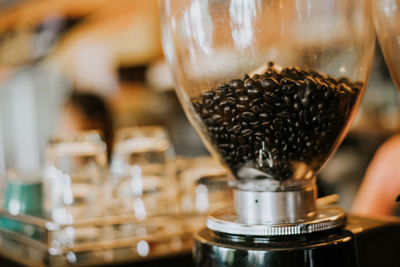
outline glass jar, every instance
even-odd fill
[[[328,0],[320,1],[303,0],[299,1],[257,0],[161,0],[163,42],[164,50],[175,77],[177,94],[188,117],[213,155],[221,160],[236,178],[236,209],[239,219],[248,223],[269,222],[289,222],[312,217],[316,208],[315,175],[344,138],[361,100],[371,68],[375,44],[375,35],[370,15],[369,1]],[[259,220],[247,219],[253,216],[258,217],[264,210],[278,210],[286,214],[271,214]],[[294,195],[279,192],[299,192]],[[293,206],[291,214],[287,214],[288,208]],[[272,196],[263,194],[263,192],[273,192]]]

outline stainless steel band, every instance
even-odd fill
[[[235,189],[235,208],[238,221],[247,224],[285,224],[302,222],[311,220],[315,214],[316,210],[316,204],[317,190],[315,185],[291,191],[251,191],[239,189]]]

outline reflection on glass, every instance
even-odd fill
[[[230,21],[232,30],[232,37],[236,46],[240,48],[241,47],[246,47],[252,43],[252,39],[254,35],[252,24],[253,20],[256,16],[257,9],[260,9],[261,1],[259,0],[236,0],[236,1],[230,1],[229,12],[231,19]]]
[[[184,29],[185,33],[185,37],[187,44],[191,46],[196,47],[202,50],[204,54],[209,54],[212,43],[212,38],[213,26],[210,15],[208,10],[209,8],[208,1],[198,0],[192,1],[192,3],[190,8],[184,13],[183,17],[183,21],[188,27]],[[196,57],[197,55],[191,52],[190,57]]]
[[[85,217],[100,216],[104,210],[102,203],[103,195],[103,174],[106,166],[106,147],[97,131],[84,131],[65,134],[54,137],[51,141],[46,154],[46,167],[44,175],[45,196],[44,203],[46,213],[57,223],[66,224],[72,223],[74,219]]]
[[[145,257],[149,254],[150,247],[149,246],[148,242],[144,240],[142,240],[137,243],[137,251],[140,256]]]

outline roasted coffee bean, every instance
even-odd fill
[[[264,121],[260,124],[265,127],[270,126],[272,122],[270,121]]]
[[[246,143],[246,139],[241,135],[239,135],[237,139],[239,144],[245,144]]]
[[[216,94],[215,96],[214,94],[213,100],[214,102],[218,102],[218,103],[222,100],[223,96],[220,94]]]
[[[241,134],[244,136],[249,136],[253,134],[253,131],[250,129],[245,129],[241,131]]]
[[[234,89],[244,88],[243,87],[244,85],[242,80],[238,79],[234,80],[233,80],[229,82],[229,86],[233,88]]]
[[[249,101],[249,97],[246,95],[241,96],[239,98],[239,102],[243,104],[247,104]]]
[[[247,121],[253,121],[255,118],[254,114],[251,112],[243,112],[242,114],[242,118],[246,120]]]
[[[246,91],[243,89],[236,89],[234,92],[235,96],[239,98],[241,97],[239,96],[242,96],[246,94]]]
[[[215,114],[212,116],[212,120],[216,123],[218,123],[222,122],[222,118],[219,114]]]
[[[231,115],[232,111],[230,107],[229,106],[225,106],[223,110],[224,115],[227,117]]]
[[[255,150],[256,148],[256,151],[254,153],[258,154],[259,151],[257,151],[260,147],[261,149],[261,142],[259,141],[254,141],[253,146]]]
[[[255,140],[262,142],[263,141],[263,137],[259,136],[255,136]]]
[[[280,118],[276,118],[273,120],[273,124],[277,127],[281,127],[283,124],[283,120]]]
[[[290,97],[285,95],[285,96],[282,97],[283,101],[286,106],[290,106],[292,102],[290,98]]]
[[[239,148],[239,153],[242,155],[246,155],[250,152],[251,148],[249,145],[245,144],[246,145],[241,145],[237,148]]]
[[[251,110],[254,114],[258,114],[262,110],[260,106],[256,105],[254,106],[253,106],[250,108]]]
[[[226,144],[223,143],[219,144],[219,147],[224,150],[230,149],[229,148],[229,144]]]
[[[248,108],[247,109],[246,105],[241,104],[237,104],[236,107],[236,109],[242,112],[247,110]]]
[[[232,128],[233,132],[237,134],[242,130],[242,127],[239,125],[234,125]]]
[[[296,101],[293,105],[293,110],[296,111],[300,111],[301,109],[301,105],[297,102]]]
[[[261,108],[263,103],[264,103],[264,101],[262,97],[257,97],[259,98],[256,98],[251,101],[251,105],[253,106],[257,106]]]
[[[247,89],[253,88],[255,85],[255,81],[252,79],[246,79],[244,82],[244,87]]]
[[[274,143],[275,145],[279,145],[281,143],[279,139],[274,139]]]
[[[202,108],[202,105],[198,102],[193,102],[193,106],[197,112],[200,112]]]
[[[268,77],[264,79],[261,82],[261,86],[266,90],[272,90],[278,87],[278,83],[275,78],[270,77]]]
[[[306,141],[306,146],[307,148],[311,148],[314,144],[312,141],[308,141],[307,143]]]
[[[260,113],[259,116],[259,118],[263,121],[269,120],[270,118],[268,114],[266,113]]]
[[[287,119],[292,117],[291,113],[287,111],[282,111],[278,113],[277,116],[281,118],[285,118]]]
[[[234,174],[244,165],[253,167],[260,170],[268,177],[282,181],[291,177],[294,171],[292,162],[304,162],[313,170],[318,169],[325,159],[346,123],[353,106],[359,95],[363,84],[358,82],[352,83],[346,78],[337,79],[314,71],[302,70],[295,68],[285,68],[278,72],[271,62],[266,72],[250,78],[247,74],[243,79],[232,80],[227,84],[220,84],[216,89],[207,91],[192,100],[193,108],[203,122],[205,132],[209,134],[210,139],[225,162],[232,170]]]
[[[263,90],[259,90],[261,89],[257,87],[253,87],[248,89],[247,90],[247,94],[253,97],[257,97],[261,95],[261,91]]]
[[[279,99],[277,95],[277,94],[268,91],[264,93],[264,98],[268,101],[266,102],[273,103],[277,103],[275,102],[279,101]]]

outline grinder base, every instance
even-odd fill
[[[196,266],[220,266],[241,267],[246,266],[259,267],[264,266],[295,267],[321,266],[328,267],[351,267],[358,266],[357,261],[354,239],[351,232],[340,229],[336,229],[328,231],[304,235],[283,236],[269,237],[255,237],[221,234],[208,229],[202,229],[195,237],[195,248],[194,255]]]
[[[396,218],[382,220],[355,216],[350,215],[345,226],[329,230],[309,234],[263,237],[226,234],[219,233],[205,228],[195,235],[194,257],[196,265],[201,267],[216,266],[220,267],[225,266],[238,267],[246,266],[259,267],[263,266],[298,267],[334,267],[338,266],[373,267],[381,266],[392,267],[398,267],[400,263],[397,243],[400,238],[400,219]]]

